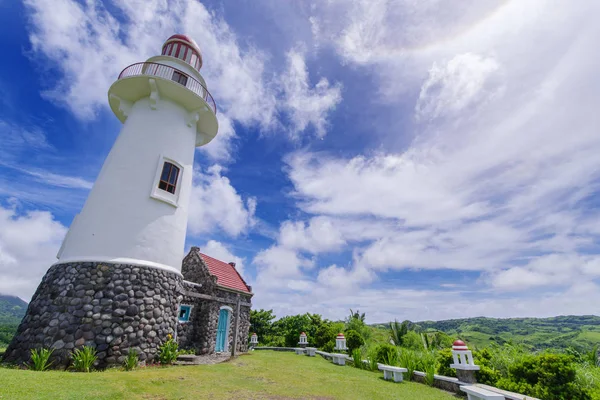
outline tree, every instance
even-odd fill
[[[390,322],[390,339],[393,344],[397,346],[401,346],[403,342],[403,338],[406,334],[408,330],[408,325],[406,320],[401,325],[396,319],[394,322]]]
[[[352,330],[348,330],[345,334],[346,342],[346,346],[348,349],[349,354],[353,354],[352,353],[355,349],[359,349],[365,342],[361,335],[356,331]]]
[[[359,310],[357,310],[354,313],[352,309],[350,309],[350,315],[349,319],[357,319],[364,323],[365,321],[365,313],[360,314]]]
[[[358,309],[356,312],[351,311],[350,316],[346,320],[346,331],[353,330],[357,331],[363,338],[364,340],[368,340],[371,336],[371,332],[370,328],[366,325],[365,320],[365,313],[360,313]]]
[[[273,332],[273,321],[276,317],[273,312],[273,310],[267,310],[261,309],[259,310],[251,310],[250,315],[250,334],[256,333],[261,341],[265,342],[267,338],[271,336]]]
[[[329,321],[324,321],[321,325],[317,327],[314,336],[314,345],[321,349],[328,343],[333,341],[335,344],[335,338],[338,334],[344,330],[344,323],[336,323]]]

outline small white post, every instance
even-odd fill
[[[346,339],[343,333],[339,333],[336,338],[336,345],[335,349],[339,351],[343,351],[347,350],[346,343]]]
[[[474,364],[472,353],[464,342],[460,340],[456,340],[453,344],[452,349],[452,354],[454,363],[450,365],[451,368],[456,369],[457,377],[460,381],[467,383],[476,383],[475,372],[481,368]]]
[[[308,345],[307,336],[305,332],[303,332],[300,334],[299,341],[298,345],[303,348],[304,348]]]
[[[250,344],[252,349],[258,345],[258,337],[256,333],[253,333],[250,339]]]

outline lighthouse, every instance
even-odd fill
[[[143,360],[153,357],[166,336],[175,332],[178,316],[178,304],[183,294],[181,268],[184,251],[195,148],[207,144],[216,136],[218,129],[215,103],[200,72],[203,62],[201,51],[192,38],[176,33],[163,44],[161,54],[125,68],[108,90],[108,104],[123,126],[109,154],[80,213],[76,215],[57,255],[58,261],[49,268],[31,301],[27,313],[5,355],[5,360],[16,362],[28,361],[31,348],[54,348],[55,365],[66,364],[72,350],[88,345],[97,349],[99,366],[119,364],[133,348]]]

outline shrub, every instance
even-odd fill
[[[587,391],[576,384],[576,370],[572,357],[562,354],[543,354],[539,355],[529,355],[519,362],[509,367],[509,377],[498,380],[497,385],[500,388],[548,400],[576,399],[583,400],[588,400],[592,398]]]
[[[414,331],[409,331],[402,337],[402,347],[407,348],[413,350],[423,350],[425,347],[421,335]]]
[[[52,364],[49,359],[53,352],[53,349],[42,348],[40,349],[31,349],[31,356],[32,364],[29,368],[35,371],[44,371],[48,369]]]
[[[81,372],[90,372],[92,367],[94,363],[97,359],[97,352],[95,348],[87,346],[85,346],[81,349],[77,349],[73,352],[72,356],[73,362],[73,367],[76,371]]]
[[[164,365],[169,365],[173,363],[177,358],[179,354],[178,347],[178,343],[174,341],[172,335],[168,333],[167,337],[167,341],[159,347],[158,352],[159,362]]]
[[[137,351],[134,349],[129,349],[129,351],[127,357],[124,362],[124,369],[127,371],[131,371],[138,367],[139,360]]]
[[[355,349],[359,349],[365,342],[361,335],[356,331],[352,330],[348,330],[345,334],[346,341],[346,345],[350,354],[352,354]]]
[[[450,364],[454,363],[452,355],[450,348],[446,349],[443,349],[437,352],[436,356],[437,366],[438,366],[437,371],[439,375],[451,377],[456,377],[456,373],[454,369],[450,368]]]
[[[479,365],[481,370],[476,371],[475,375],[478,383],[480,383],[492,386],[496,386],[499,379],[503,378],[502,377],[499,371],[493,369],[485,365]]]
[[[398,351],[397,347],[390,344],[385,343],[377,346],[376,349],[376,362],[381,363],[388,365],[397,365],[398,359]]]

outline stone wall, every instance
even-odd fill
[[[158,269],[132,265],[92,262],[54,264],[47,272],[30,303],[26,314],[4,356],[3,361],[15,363],[29,362],[31,348],[54,347],[53,368],[67,367],[71,362],[70,356],[72,351],[85,345],[95,347],[98,352],[97,368],[102,368],[110,365],[121,364],[130,349],[135,349],[142,361],[154,359],[159,345],[165,341],[168,334],[174,334],[178,319],[178,304],[183,292],[182,276]]]

